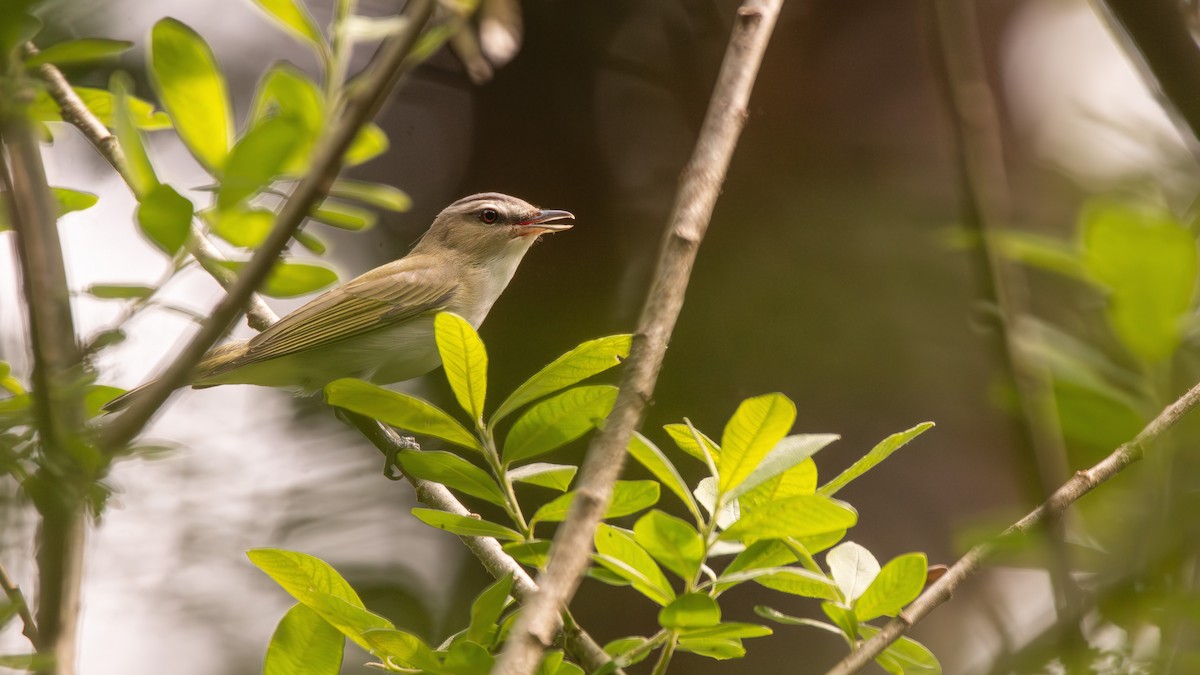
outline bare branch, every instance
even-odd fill
[[[354,85],[340,117],[329,132],[319,140],[310,169],[285,203],[270,234],[238,276],[237,281],[198,332],[164,372],[145,390],[145,394],[120,415],[104,432],[103,447],[110,451],[122,447],[135,437],[176,388],[185,384],[195,366],[216,341],[225,335],[244,308],[246,302],[266,278],[281,253],[312,208],[327,192],[341,167],[344,154],[362,126],[372,118],[400,77],[417,64],[407,58],[432,13],[434,2],[430,0],[412,0],[407,7],[409,21],[402,31],[386,39],[358,83]]]
[[[955,589],[978,570],[982,563],[998,550],[1005,539],[1029,531],[1050,517],[1059,515],[1080,498],[1119,473],[1131,464],[1141,459],[1145,450],[1200,402],[1200,384],[1197,384],[1164,410],[1133,439],[1117,448],[1106,458],[1089,469],[1078,472],[1039,506],[1007,529],[993,541],[975,546],[949,569],[946,574],[928,588],[897,617],[889,621],[881,631],[828,671],[826,675],[848,675],[859,671],[938,606],[950,599]]]
[[[533,672],[554,635],[560,610],[568,605],[589,562],[595,530],[611,498],[612,485],[620,473],[633,431],[641,422],[647,402],[651,399],[669,339],[677,320],[698,248],[705,234],[734,149],[747,115],[747,102],[783,0],[745,0],[739,8],[730,40],[694,152],[683,173],[653,282],[645,302],[613,411],[589,447],[576,496],[566,521],[557,530],[546,572],[539,576],[540,589],[526,605],[514,627],[494,672],[511,675]]]
[[[974,5],[956,0],[934,0],[932,17],[941,57],[947,105],[956,137],[964,223],[975,232],[979,243],[974,258],[982,291],[999,309],[998,333],[1000,354],[1016,390],[1022,423],[1039,488],[1036,501],[1044,501],[1070,473],[1050,371],[1030,353],[1040,353],[1036,346],[1023,347],[1020,341],[1041,341],[1040,330],[1022,330],[1028,310],[1028,292],[1022,270],[999,251],[992,241],[998,230],[1012,221],[1012,206],[1000,118],[979,39],[979,27]],[[1059,610],[1075,603],[1081,594],[1070,575],[1070,555],[1064,539],[1063,524],[1052,518],[1044,532],[1052,557],[1049,568]]]
[[[59,106],[63,120],[77,128],[128,184],[132,186],[125,157],[116,137],[94,116],[58,69],[48,62],[37,67],[38,76],[45,82],[48,94]],[[193,223],[187,244],[188,248],[207,271],[227,290],[232,286],[236,277],[235,273],[223,267],[205,264],[205,261],[220,260],[224,258],[197,226]],[[256,330],[262,331],[278,318],[258,294],[252,294],[247,312],[247,323]],[[26,54],[30,56],[37,54],[38,50],[30,43],[25,46]]]
[[[492,537],[472,536],[459,537],[492,577],[498,579],[512,573],[514,581],[512,595],[519,602],[528,602],[535,594],[538,587],[523,567],[503,550],[499,542]],[[586,632],[571,621],[569,626],[563,626],[561,619],[555,631],[562,634],[566,651],[585,667],[588,672],[595,672],[611,660],[600,646]],[[412,440],[402,437],[385,424],[348,411],[338,411],[340,416],[354,426],[387,457],[393,456],[400,450],[413,448]],[[405,477],[414,488],[418,501],[431,508],[462,516],[475,517],[446,487],[438,483],[419,479],[405,473]],[[620,668],[612,671],[615,675],[624,675]]]
[[[83,516],[83,493],[90,478],[79,459],[96,451],[83,439],[84,411],[81,355],[75,332],[53,198],[48,186],[38,146],[20,99],[27,94],[22,90],[4,106],[0,134],[7,159],[0,158],[0,170],[7,190],[27,313],[33,361],[32,379],[35,422],[43,455],[37,477],[48,489],[32,491],[41,520],[38,536],[38,578],[37,652],[53,657],[46,671],[66,675],[74,674],[84,535]]]
[[[36,623],[31,613],[29,605],[22,591],[12,578],[4,565],[0,562],[0,587],[14,606],[23,623],[23,633],[34,646],[38,645],[40,641]]]

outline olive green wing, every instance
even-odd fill
[[[243,366],[326,346],[382,328],[400,323],[425,313],[444,309],[458,288],[457,279],[420,260],[406,258],[371,271],[338,288],[325,293],[284,317],[247,343],[245,352],[237,358],[218,365],[205,375],[210,376]]]

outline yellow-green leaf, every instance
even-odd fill
[[[223,166],[233,138],[233,121],[226,83],[210,47],[195,31],[178,21],[169,18],[159,21],[152,30],[150,48],[150,78],[181,139],[196,158],[211,171],[219,173]]]
[[[433,405],[413,396],[388,390],[360,380],[345,378],[334,381],[325,387],[325,396],[329,404],[359,413],[413,433],[436,437],[462,447],[481,452],[482,447],[474,435],[445,412]]]
[[[133,42],[96,38],[83,38],[59,43],[45,48],[25,62],[27,66],[34,67],[44,64],[69,65],[89,62],[113,57],[133,47]]]
[[[282,27],[290,34],[297,36],[319,48],[324,48],[324,40],[314,20],[302,3],[292,0],[254,0],[255,4],[266,12]]]
[[[774,393],[748,399],[742,402],[726,426],[722,437],[720,461],[718,465],[719,491],[725,495],[745,480],[778,442],[783,439],[794,423],[796,415],[795,403],[782,394]]]
[[[505,441],[503,455],[506,464],[522,461],[554,450],[580,437],[606,418],[616,399],[617,388],[610,385],[576,387],[563,392],[532,407],[515,422]]]
[[[440,312],[435,319],[435,335],[438,349],[447,378],[459,404],[470,416],[477,425],[481,425],[486,393],[488,359],[485,347],[471,324],[461,317],[450,312]]]
[[[546,366],[519,386],[497,409],[492,418],[493,425],[519,408],[545,396],[570,386],[619,364],[628,356],[632,337],[628,335],[613,335],[584,342]]]

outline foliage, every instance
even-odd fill
[[[721,599],[725,593],[750,582],[785,594],[816,599],[832,623],[796,619],[765,607],[759,613],[780,623],[806,623],[842,634],[851,646],[875,629],[866,621],[895,614],[918,594],[926,581],[925,555],[901,555],[881,567],[863,546],[842,540],[858,518],[852,506],[830,496],[932,426],[929,422],[886,438],[845,472],[819,487],[813,455],[838,437],[830,434],[788,435],[796,420],[795,404],[780,393],[743,400],[728,422],[718,445],[686,421],[667,427],[684,456],[700,459],[710,474],[695,486],[686,486],[672,460],[649,439],[637,434],[629,450],[655,479],[617,481],[603,522],[596,533],[594,563],[588,575],[602,582],[632,589],[659,607],[660,630],[653,635],[625,637],[608,643],[609,670],[634,664],[660,650],[658,672],[663,672],[677,650],[720,660],[744,656],[744,640],[773,634],[768,626],[722,619]],[[466,453],[402,450],[395,460],[414,478],[442,483],[469,501],[501,507],[504,517],[468,517],[422,508],[412,511],[424,523],[460,536],[495,536],[514,559],[534,569],[546,565],[551,534],[540,526],[564,520],[576,495],[570,488],[577,466],[530,461],[562,448],[602,422],[615,402],[615,387],[580,383],[617,365],[629,353],[630,335],[616,335],[582,343],[530,377],[487,417],[487,352],[475,331],[461,317],[442,312],[434,323],[447,378],[468,424],[427,402],[354,379],[337,380],[325,388],[329,403],[456,446]],[[296,553],[270,551],[274,565],[264,563],[265,552],[251,552],[252,559],[307,607],[376,656],[382,669],[437,673],[486,672],[499,645],[496,639],[518,609],[503,604],[512,580],[502,579],[477,598],[471,625],[435,649],[404,633],[405,650],[390,650],[371,637],[376,630],[395,631],[357,609],[354,620],[322,613],[325,596],[310,597],[318,583],[298,584],[291,569],[302,561],[309,577],[324,579],[335,572],[319,561]],[[936,659],[919,644],[907,640],[885,653],[878,662],[893,673],[940,673]],[[664,489],[675,496],[690,518],[685,520],[657,506]],[[531,509],[532,487],[563,492]],[[578,672],[555,651],[547,657],[553,672]],[[473,617],[485,613],[500,630],[482,631]],[[341,640],[330,640],[323,662],[341,655]],[[288,636],[295,619],[290,611],[276,633]],[[282,639],[273,642],[271,654],[291,653]],[[499,422],[523,410],[503,435]],[[619,520],[640,514],[628,529]],[[827,549],[825,568],[814,558]]]

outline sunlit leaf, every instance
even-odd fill
[[[705,451],[715,464],[719,462],[720,454],[720,449],[714,441],[703,433],[698,432],[694,435],[687,424],[668,424],[663,427],[682,451],[705,463]],[[702,451],[694,436],[698,434],[705,447]]]
[[[638,432],[634,432],[628,450],[630,455],[639,463],[653,474],[658,481],[677,496],[694,516],[699,523],[702,519],[699,509],[691,492],[673,464],[668,460],[663,452],[647,438]]]
[[[525,460],[554,450],[580,437],[593,428],[608,415],[616,399],[617,388],[610,385],[594,385],[573,388],[540,402],[532,407],[515,422],[504,443],[503,458],[506,464]]]
[[[721,440],[721,453],[718,468],[720,493],[727,494],[749,477],[762,460],[788,432],[794,423],[796,415],[795,403],[782,394],[774,393],[748,399],[742,402],[726,426]]]
[[[916,599],[924,587],[927,575],[927,560],[925,554],[913,553],[896,557],[883,566],[874,580],[858,599],[854,606],[855,613],[860,621],[867,621],[882,615],[894,616],[906,605]]]
[[[286,613],[278,625],[267,648],[263,666],[263,675],[292,675],[299,672],[314,675],[337,675],[341,670],[345,640],[344,636],[312,609],[302,604],[297,604]]]
[[[110,79],[110,87],[113,93],[107,97],[112,110],[110,124],[119,142],[126,159],[124,175],[136,197],[141,200],[150,195],[160,183],[147,153],[144,142],[133,115],[134,99],[127,94],[132,87],[132,80],[126,73],[117,72]]]
[[[342,229],[353,231],[359,231],[373,227],[377,219],[375,213],[369,210],[343,203],[330,199],[326,199],[311,212],[309,217],[323,224]]]
[[[289,298],[310,294],[323,289],[336,283],[338,277],[334,271],[322,265],[306,263],[299,263],[280,260],[275,263],[260,289],[261,293],[270,297]],[[246,263],[239,261],[222,261],[214,261],[214,263],[235,272],[239,272]]]
[[[707,627],[692,628],[682,631],[681,636],[690,639],[705,639],[710,638],[733,639],[740,639],[762,637],[772,635],[774,631],[768,627],[755,624],[736,622],[727,622]]]
[[[656,481],[640,480],[619,480],[614,483],[612,496],[604,518],[609,519],[632,514],[656,504],[660,495],[659,485]],[[576,496],[576,492],[569,492],[543,505],[535,514],[529,523],[531,527],[538,522],[561,522],[565,519]]]
[[[718,660],[725,660],[745,657],[746,651],[739,639],[733,638],[680,638],[678,645],[678,650],[693,653]]]
[[[717,479],[712,477],[706,477],[699,482],[693,492],[696,502],[702,506],[706,512],[715,517],[718,528],[728,528],[741,518],[740,506],[737,500],[728,501],[717,509],[718,495]]]
[[[843,542],[826,553],[826,562],[834,579],[846,602],[852,602],[859,598],[876,578],[880,571],[880,566],[875,557],[864,547],[854,542]]]
[[[513,576],[508,574],[491,584],[480,593],[472,604],[470,615],[470,622],[466,632],[467,639],[482,645],[491,645],[495,638],[500,618],[513,585]]]
[[[250,249],[256,248],[264,242],[275,224],[276,216],[271,210],[263,208],[248,208],[236,207],[219,211],[210,209],[204,212],[205,220],[210,224],[212,233],[233,245]]]
[[[499,506],[507,504],[504,494],[492,476],[459,456],[449,452],[404,450],[397,454],[397,459],[405,473],[419,479],[437,482],[462,493],[483,499]]]
[[[931,422],[925,422],[905,431],[890,435],[879,443],[865,455],[836,477],[818,490],[819,495],[831,496],[847,484],[859,477],[886,459],[894,452],[935,425]]]
[[[848,528],[857,523],[857,513],[847,504],[818,495],[800,495],[768,503],[746,514],[721,534],[723,540],[742,540],[749,543],[755,540],[788,537],[801,537]]]
[[[561,356],[520,385],[497,409],[492,418],[492,425],[523,406],[620,364],[628,356],[631,340],[631,335],[614,335],[585,342]]]
[[[502,547],[505,552],[515,560],[522,564],[537,568],[543,568],[548,561],[551,541],[547,540],[536,540],[532,541],[505,542]]]
[[[223,175],[217,194],[217,207],[221,210],[228,210],[256,194],[282,173],[286,162],[295,149],[294,140],[300,129],[299,124],[290,118],[281,116],[266,119],[246,133],[233,147],[225,161]]]
[[[839,636],[843,636],[843,631],[835,625],[824,622],[806,618],[790,616],[776,610],[770,607],[760,605],[755,607],[755,613],[762,617],[767,618],[782,624],[789,625],[807,626],[821,629]]]
[[[213,54],[206,42],[193,30],[176,20],[168,18],[158,21],[152,30],[150,48],[150,78],[181,139],[196,158],[208,169],[218,172],[223,167],[233,135],[233,121],[226,83]]]
[[[56,203],[56,215],[60,218],[65,215],[73,212],[85,210],[95,205],[99,199],[96,194],[60,187],[51,187],[50,189]]]
[[[463,317],[447,312],[442,312],[435,317],[435,332],[438,349],[447,378],[459,404],[477,424],[482,424],[487,382],[487,370],[488,358],[484,345],[473,327]]]
[[[381,628],[364,631],[363,636],[369,645],[371,652],[384,658],[389,658],[407,667],[438,672],[440,668],[440,663],[433,651],[425,642],[411,633],[394,629]],[[295,672],[307,673],[303,669]]]
[[[930,650],[918,642],[902,635],[898,640],[887,648],[881,657],[887,657],[891,660],[890,664],[898,668],[889,671],[906,675],[939,675],[943,672],[940,664]],[[859,632],[864,640],[869,639],[878,633],[880,629],[867,625],[859,625]],[[882,659],[876,659],[883,665]]]
[[[169,129],[172,125],[169,117],[163,111],[156,111],[153,104],[129,94],[133,87],[132,81],[126,73],[117,71],[112,77],[124,81],[124,87],[131,126],[146,131]],[[106,127],[115,130],[116,90],[109,83],[111,91],[89,87],[73,86],[72,88],[88,110]],[[46,122],[63,122],[60,106],[45,90],[39,90],[27,110],[31,119]]]
[[[302,596],[310,591],[319,591],[344,600],[355,606],[362,607],[362,601],[350,585],[333,567],[316,557],[298,552],[271,548],[261,548],[248,551],[247,556],[254,564],[288,592],[303,602]]]
[[[273,116],[285,117],[296,122],[300,126],[293,139],[293,151],[282,169],[285,175],[299,175],[308,170],[318,134],[323,130],[325,118],[325,99],[317,85],[304,73],[288,63],[275,63],[261,78],[251,106],[250,122],[254,126]]]
[[[413,396],[388,390],[360,380],[347,378],[336,380],[325,387],[325,395],[328,403],[373,418],[409,432],[436,437],[462,447],[482,452],[482,447],[474,435],[453,418],[437,407]]]
[[[721,610],[715,599],[706,594],[693,592],[679,596],[659,612],[658,620],[661,627],[672,630],[678,630],[713,627],[720,623],[721,615]]]
[[[300,38],[318,48],[324,48],[324,40],[313,18],[302,3],[295,0],[253,0],[256,4],[271,16],[277,23],[291,34]]]
[[[639,519],[633,528],[635,540],[660,564],[686,581],[691,582],[695,577],[705,557],[705,547],[702,537],[693,526],[682,520],[658,510],[652,510]]]
[[[329,196],[352,200],[390,211],[401,212],[411,209],[411,198],[404,192],[390,185],[344,179],[336,179],[330,189]]]
[[[601,565],[630,582],[634,588],[658,604],[665,606],[675,599],[675,594],[668,581],[650,555],[626,531],[601,523],[595,533],[594,541],[597,553],[597,558]]]
[[[474,536],[491,537],[504,541],[519,541],[523,539],[520,533],[510,528],[494,523],[476,518],[425,508],[413,508],[412,512],[418,519],[430,526],[462,536]]]
[[[386,151],[389,146],[387,135],[379,126],[373,123],[369,123],[360,130],[347,152],[344,159],[346,166],[353,166],[364,163],[378,156]]]
[[[157,184],[142,199],[136,211],[136,218],[142,232],[159,248],[173,256],[185,243],[189,234],[194,208],[192,202],[178,193],[171,186],[164,184]]]
[[[572,465],[563,465],[538,462],[512,469],[507,472],[510,480],[550,488],[561,492],[569,489],[572,480],[579,468]]]
[[[804,461],[826,446],[840,438],[840,436],[833,434],[802,434],[789,436],[780,440],[756,466],[747,478],[729,493],[727,498],[733,499],[737,498],[769,480],[778,476]],[[816,476],[814,470],[813,475],[814,481]]]
[[[35,67],[43,64],[70,65],[90,62],[113,57],[133,47],[133,42],[95,38],[81,38],[60,43],[44,48],[36,55],[26,60],[26,66]]]

